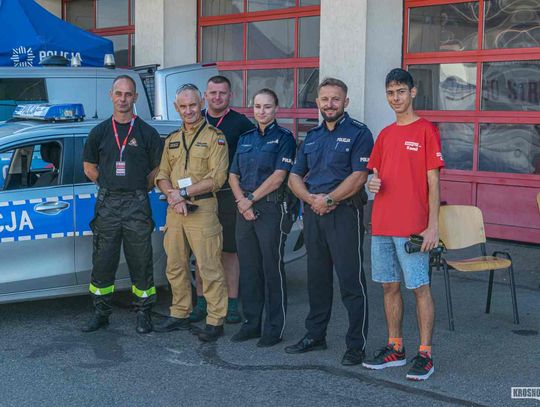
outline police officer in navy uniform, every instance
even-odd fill
[[[286,233],[285,226],[288,209],[283,205],[283,184],[292,166],[296,148],[294,137],[290,131],[278,125],[275,119],[278,108],[278,98],[274,91],[267,89],[261,89],[254,96],[254,115],[259,127],[246,133],[241,137],[230,169],[229,182],[235,197],[239,213],[236,222],[236,236],[240,268],[240,292],[245,320],[240,330],[231,339],[234,343],[261,337],[256,346],[263,347],[273,346],[281,341],[285,324],[287,301],[283,256]],[[262,320],[263,308],[265,312],[264,323]]]
[[[134,115],[134,104],[137,100],[136,85],[133,79],[126,75],[120,75],[114,80],[110,95],[113,102],[113,115],[91,130],[84,148],[84,171],[88,178],[99,186],[95,209],[95,215],[90,225],[93,232],[93,264],[91,282],[89,288],[93,298],[95,312],[90,322],[81,329],[85,332],[95,331],[107,325],[112,311],[112,297],[116,272],[119,262],[121,245],[123,247],[132,282],[132,291],[137,312],[137,324],[136,329],[138,333],[149,333],[152,329],[150,309],[156,300],[156,291],[153,279],[153,266],[151,236],[154,226],[147,190],[151,187],[160,162],[163,146],[162,140],[156,130]]]
[[[337,273],[342,300],[348,313],[349,327],[346,336],[347,349],[341,361],[342,365],[356,365],[363,362],[368,328],[368,308],[365,276],[362,265],[363,224],[362,205],[359,201],[359,193],[363,191],[368,173],[366,166],[373,146],[372,134],[365,125],[349,117],[345,110],[348,104],[347,87],[342,81],[334,78],[327,78],[318,87],[317,105],[324,120],[321,125],[309,131],[304,142],[299,150],[289,178],[289,185],[297,197],[304,201],[304,233],[307,252],[308,290],[310,310],[305,322],[307,333],[298,343],[285,348],[287,353],[298,353],[326,349],[326,331],[331,313],[333,288],[333,267]]]

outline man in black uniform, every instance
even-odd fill
[[[228,147],[229,166],[233,159],[240,136],[247,131],[255,128],[254,124],[244,115],[235,111],[230,108],[230,101],[232,96],[230,80],[220,75],[209,78],[205,93],[208,109],[201,111],[208,123],[222,131],[225,135]],[[227,181],[217,194],[218,202],[218,216],[223,229],[223,245],[222,260],[228,291],[228,308],[225,322],[230,323],[238,323],[242,321],[238,309],[239,269],[235,236],[236,212],[236,201]],[[202,283],[197,272],[197,303],[190,316],[190,322],[197,322],[203,320],[206,315],[206,302],[202,292]]]
[[[372,134],[365,125],[351,118],[344,110],[348,106],[347,85],[338,79],[327,78],[318,87],[317,104],[324,120],[321,125],[309,131],[304,142],[299,150],[289,178],[289,185],[297,197],[304,201],[304,233],[307,252],[308,290],[310,310],[305,322],[307,333],[298,343],[285,349],[287,353],[298,353],[326,349],[326,330],[331,314],[333,287],[333,268],[335,267],[339,282],[342,300],[348,312],[349,328],[346,337],[347,350],[340,362],[344,365],[356,365],[363,362],[368,325],[368,309],[365,277],[362,265],[363,224],[362,207],[358,197],[367,179],[368,171],[366,167],[373,145]]]
[[[149,333],[152,329],[150,310],[156,299],[156,290],[154,285],[151,234],[154,228],[147,191],[153,186],[153,180],[160,162],[163,146],[162,140],[156,130],[134,115],[133,108],[137,98],[136,85],[133,79],[126,75],[121,75],[114,80],[110,95],[113,102],[113,115],[91,130],[84,148],[84,170],[87,177],[99,186],[95,209],[95,215],[90,225],[93,232],[93,265],[91,281],[89,289],[93,297],[95,312],[90,322],[81,329],[85,332],[95,331],[107,325],[112,309],[112,299],[116,271],[119,263],[120,249],[122,244],[132,280],[132,291],[137,312],[137,324],[136,329],[138,333]]]

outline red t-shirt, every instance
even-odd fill
[[[399,126],[395,123],[383,129],[376,140],[368,165],[369,169],[377,168],[382,183],[380,191],[375,195],[372,214],[372,234],[377,235],[407,237],[421,232],[427,228],[429,213],[427,171],[444,166],[439,132],[436,126],[430,122],[421,118],[408,125]]]

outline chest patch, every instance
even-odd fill
[[[404,145],[405,145],[406,150],[411,151],[418,151],[421,147],[420,143],[411,141],[405,141]]]
[[[169,145],[169,149],[175,149],[179,148],[180,144],[180,142],[170,142]]]
[[[195,144],[196,147],[204,147],[202,148],[208,147],[208,144],[205,142],[203,142],[197,141]]]
[[[135,138],[132,138],[128,143],[128,145],[134,147],[138,147],[138,144]]]

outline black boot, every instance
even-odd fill
[[[216,341],[219,337],[224,335],[224,332],[223,325],[217,326],[206,324],[205,328],[199,332],[197,333],[198,339],[204,342],[212,342]]]
[[[107,327],[109,323],[109,319],[108,315],[98,314],[99,313],[94,313],[92,317],[88,323],[81,328],[82,332],[87,332],[85,333],[91,332]]]
[[[150,311],[137,311],[137,319],[136,332],[140,334],[144,334],[148,333],[152,331],[152,323],[150,313]]]

